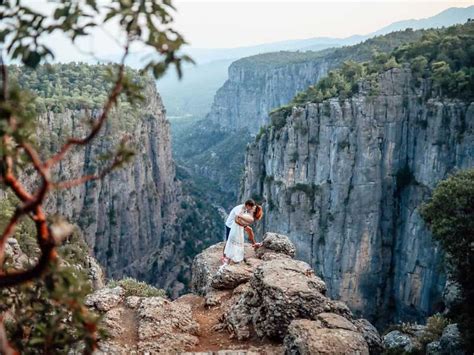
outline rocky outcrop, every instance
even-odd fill
[[[369,343],[372,350],[381,348],[381,340],[375,328],[366,320],[355,320],[349,308],[341,302],[331,300],[326,295],[326,284],[317,276],[306,262],[291,259],[295,248],[286,236],[268,232],[264,238],[263,247],[255,252],[249,247],[246,251],[246,263],[224,267],[225,272],[239,274],[250,267],[252,271],[249,281],[234,288],[229,296],[219,295],[215,301],[218,290],[212,286],[215,280],[221,280],[218,261],[221,255],[222,247],[218,246],[219,253],[215,253],[215,246],[206,250],[196,258],[193,268],[193,288],[202,292],[206,297],[213,295],[214,304],[224,304],[227,310],[223,313],[221,327],[228,330],[237,339],[267,338],[282,342],[285,338],[285,345],[288,353],[297,353],[295,348],[304,353],[303,347],[298,348],[301,341],[289,335],[289,329],[298,328],[298,320],[305,319],[309,321],[305,324],[308,334],[302,335],[306,340],[313,339],[314,333],[323,332],[329,341],[320,344],[310,341],[307,354],[318,349],[324,354],[332,340],[340,346],[348,345],[348,349],[361,349],[362,353],[369,351]],[[204,288],[202,280],[208,280]],[[256,264],[255,259],[261,261]],[[207,260],[207,265],[202,261]]]
[[[393,69],[380,75],[378,82],[378,94],[369,96],[367,84],[361,83],[359,94],[347,100],[331,99],[318,104],[311,103],[301,107],[294,107],[282,128],[271,127],[248,148],[242,196],[254,196],[264,201],[264,216],[260,232],[271,231],[287,234],[296,247],[296,257],[309,263],[326,284],[331,297],[345,301],[354,312],[380,324],[396,320],[421,320],[439,308],[445,280],[441,267],[442,252],[432,239],[418,211],[421,203],[428,198],[435,185],[452,171],[474,166],[474,104],[457,100],[426,97],[430,92],[429,82],[416,87],[409,69]]]
[[[195,258],[193,268],[193,289],[200,294],[187,294],[173,301],[158,297],[127,296],[127,292],[121,287],[107,287],[89,296],[85,304],[102,314],[103,326],[112,335],[100,341],[102,351],[115,353],[148,352],[228,354],[328,354],[377,353],[381,348],[381,338],[369,322],[363,319],[357,320],[343,303],[325,297],[325,285],[312,271],[307,263],[293,259],[287,254],[295,249],[286,236],[268,232],[264,241],[265,249],[256,254],[250,246],[246,245],[246,259],[242,263],[221,267],[219,260],[222,254],[222,242],[205,250]],[[264,254],[272,254],[273,258],[265,258]]]
[[[148,297],[126,296],[125,290],[120,287],[114,288],[104,288],[89,296],[86,302],[88,306],[102,314],[102,326],[108,331],[108,336],[100,342],[100,353],[129,354],[135,352],[141,353],[148,352],[162,352],[173,353],[180,352],[197,344],[198,340],[196,336],[199,330],[199,325],[192,317],[191,306],[181,303],[175,302],[159,297]]]

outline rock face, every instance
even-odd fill
[[[434,243],[418,212],[419,205],[427,199],[435,185],[452,171],[474,166],[474,104],[457,100],[437,99],[424,99],[431,88],[425,81],[419,88],[412,85],[413,79],[408,69],[393,69],[379,76],[377,96],[368,97],[366,84],[361,83],[361,93],[348,100],[329,99],[320,104],[308,104],[304,107],[294,108],[281,129],[272,127],[248,148],[242,196],[257,196],[264,201],[264,219],[261,225],[262,232],[271,231],[287,234],[296,247],[298,259],[308,262],[326,283],[329,295],[347,303],[353,311],[381,324],[400,319],[419,320],[434,311],[441,298],[445,277],[440,271],[441,251]]]
[[[103,156],[114,153],[120,140],[125,134],[129,139],[126,145],[136,153],[131,162],[100,180],[94,181],[51,195],[47,202],[47,211],[52,214],[60,214],[79,226],[86,238],[87,243],[109,278],[129,276],[152,283],[168,290],[174,296],[181,294],[190,278],[190,267],[193,256],[205,246],[217,241],[220,236],[215,233],[216,223],[211,215],[202,216],[204,209],[196,208],[196,201],[187,193],[183,193],[180,183],[176,178],[174,162],[172,158],[169,123],[165,116],[165,109],[152,79],[139,78],[144,85],[143,94],[145,101],[139,106],[132,107],[122,104],[111,112],[106,125],[96,139],[82,149],[73,149],[58,165],[54,173],[59,181],[96,173],[105,167]],[[49,109],[43,108],[38,118],[38,139],[45,156],[58,151],[68,136],[83,137],[89,132],[84,110],[79,109],[80,105],[68,106],[66,99],[64,105]],[[81,76],[81,66],[68,65],[67,74]],[[35,176],[24,176],[25,184],[32,186],[38,181]],[[46,86],[52,79],[46,74],[40,78]],[[65,80],[58,71],[54,79],[56,83]],[[194,233],[209,237],[196,239]],[[97,110],[91,112],[93,118],[100,114]],[[202,227],[193,225],[200,220]]]
[[[288,103],[296,93],[305,89],[316,82],[327,73],[329,66],[328,61],[315,58],[319,57],[314,53],[302,54],[290,52],[280,52],[241,59],[231,64],[229,68],[228,80],[224,84],[216,93],[210,112],[207,117],[217,124],[230,130],[248,129],[251,133],[257,133],[260,127],[266,124],[268,119],[268,112],[275,108]],[[275,63],[279,57],[286,58],[289,60],[282,60],[279,65]],[[263,62],[268,59],[268,63]]]
[[[305,90],[311,85],[315,84],[331,70],[348,60],[365,61],[371,59],[374,49],[381,52],[389,52],[402,43],[408,43],[422,36],[422,31],[405,30],[374,38],[359,44],[337,49],[332,48],[317,52],[287,52],[283,51],[279,52],[262,54],[241,59],[232,63],[229,68],[228,79],[215,95],[211,110],[207,117],[221,127],[229,131],[248,130],[255,135],[263,125],[268,124],[268,113],[273,109],[289,103],[298,92]]]
[[[92,145],[68,155],[59,168],[58,175],[63,179],[73,178],[96,170],[100,163],[98,157],[114,147],[119,137],[126,131],[133,137],[131,144],[136,151],[135,157],[130,164],[99,181],[88,183],[57,195],[50,199],[49,204],[51,210],[57,211],[79,224],[94,254],[111,277],[118,277],[124,274],[134,274],[134,264],[162,246],[166,232],[166,226],[172,225],[176,219],[179,189],[175,179],[174,163],[171,154],[169,126],[161,100],[154,86],[148,86],[145,96],[147,100],[144,107],[136,113],[138,117],[122,117],[122,111],[114,112],[104,132]],[[61,113],[48,112],[39,118],[44,131],[51,132],[49,137],[42,137],[42,143],[54,150],[60,139],[72,132],[76,135],[85,134],[80,124],[83,117],[83,112],[67,110]]]

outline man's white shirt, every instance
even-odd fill
[[[235,220],[236,215],[243,211],[245,206],[244,207],[244,203],[233,208],[229,214],[225,223],[227,227],[231,228],[233,223]]]

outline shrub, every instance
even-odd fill
[[[87,310],[84,305],[85,296],[91,292],[89,284],[82,274],[71,268],[57,267],[54,263],[43,277],[33,282],[12,288],[5,288],[0,290],[0,312],[8,311],[11,318],[6,325],[7,333],[12,344],[20,353],[68,354],[82,348],[85,353],[91,353],[95,337],[89,330],[97,328],[98,316]]]
[[[440,314],[435,314],[427,319],[426,327],[425,330],[420,338],[420,342],[425,349],[426,345],[434,341],[438,341],[441,336],[445,327],[450,323],[447,318]]]
[[[434,239],[438,241],[447,254],[446,259],[451,270],[453,278],[461,285],[462,296],[466,300],[452,310],[450,315],[459,324],[467,352],[474,352],[474,305],[472,301],[474,297],[474,169],[469,169],[455,174],[440,182],[433,192],[432,199],[422,206],[421,211],[422,216],[432,231]]]
[[[150,285],[144,282],[139,281],[132,278],[125,278],[120,280],[113,280],[109,282],[107,286],[112,288],[118,286],[122,287],[125,291],[126,296],[151,297],[166,297],[166,292],[163,290]]]

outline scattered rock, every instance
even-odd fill
[[[369,348],[364,338],[360,333],[351,330],[336,328],[324,328],[319,321],[304,320],[293,320],[288,329],[288,333],[284,340],[286,350],[286,354],[310,355],[323,354],[369,354]]]
[[[104,288],[93,293],[86,298],[85,303],[88,306],[93,307],[102,312],[106,312],[117,306],[117,305],[123,301],[125,295],[125,291],[122,287],[118,286],[114,288]]]
[[[402,350],[408,352],[412,351],[415,348],[414,343],[410,336],[401,332],[396,330],[390,332],[383,337],[383,344],[386,349],[393,349]]]

